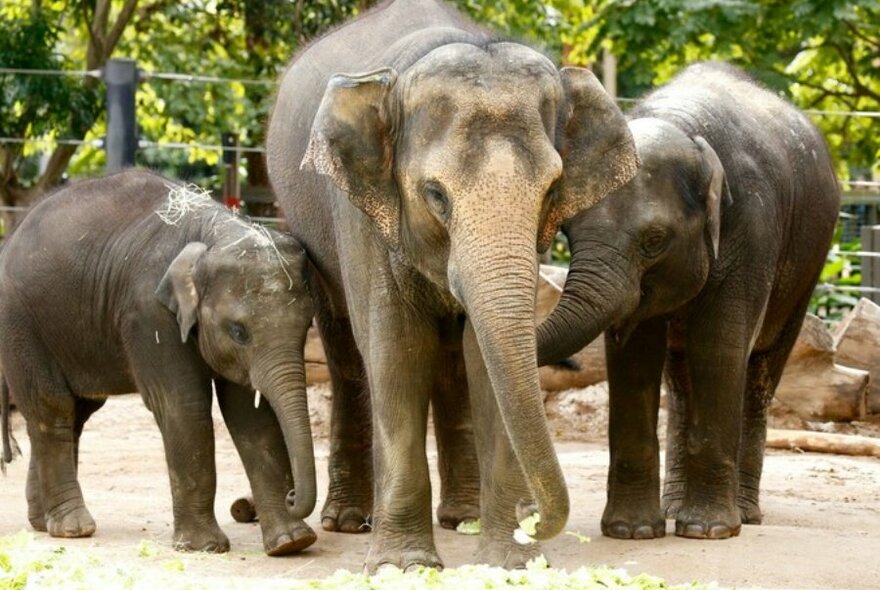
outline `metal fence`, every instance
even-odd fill
[[[0,67],[0,75],[57,76],[91,77],[103,80],[106,88],[107,114],[107,133],[103,139],[88,140],[0,137],[0,144],[27,144],[89,146],[105,149],[107,156],[107,171],[134,165],[137,151],[148,148],[175,150],[195,149],[222,152],[224,183],[221,199],[232,207],[251,201],[264,204],[273,197],[262,193],[242,195],[238,171],[242,154],[263,154],[266,149],[260,146],[241,146],[234,131],[223,134],[218,144],[163,142],[147,141],[137,137],[135,94],[139,82],[153,79],[190,84],[236,84],[272,87],[276,84],[275,80],[251,79],[235,79],[200,75],[139,70],[132,59],[111,59],[101,70],[41,70]],[[817,284],[817,293],[832,291],[865,296],[880,304],[880,220],[877,215],[880,204],[880,181],[864,179],[842,182],[843,200],[840,219],[842,244],[860,240],[861,249],[856,251],[831,250],[829,260],[847,259],[846,272],[861,272],[861,285],[841,285],[828,282]],[[839,111],[809,109],[802,111],[814,117],[837,116],[880,119],[880,111]],[[254,217],[256,221],[268,224],[283,224],[282,218]],[[24,207],[0,207],[2,211],[24,211]],[[621,104],[631,103],[638,99],[616,98]]]

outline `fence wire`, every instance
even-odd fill
[[[277,86],[277,80],[261,79],[244,79],[171,72],[155,72],[139,70],[139,75],[142,80],[149,80],[153,79],[177,81],[187,83],[214,83],[221,84],[236,83],[246,85]],[[101,78],[101,70],[60,70],[16,68],[0,68],[0,74],[45,75],[91,77]],[[880,118],[880,111],[866,111],[856,110],[848,111],[813,109],[802,109],[802,112],[812,115],[823,116],[831,116]],[[629,104],[637,102],[641,99],[624,97],[618,97],[614,100],[620,103]]]
[[[157,80],[193,84],[238,84],[254,86],[273,87],[277,85],[277,80],[237,78],[184,73],[137,70],[141,81]],[[138,149],[173,149],[247,153],[266,153],[265,147],[176,142],[159,142],[140,139],[138,143]],[[22,75],[102,78],[102,70],[61,70],[0,67],[0,75]],[[104,138],[87,140],[71,139],[0,137],[0,144],[33,144],[50,146],[63,145],[79,146],[86,145],[97,148],[104,147]],[[817,109],[801,109],[806,114],[819,117],[834,116],[880,119],[880,111],[865,111],[861,110],[845,111]],[[837,285],[825,282],[816,285],[816,292],[880,293],[880,287]],[[828,258],[880,258],[880,252],[831,250]],[[871,189],[880,188],[880,181],[866,180],[843,180],[839,182],[843,188]],[[269,225],[283,224],[284,218],[252,217],[253,222]],[[0,211],[18,213],[27,211],[29,207],[13,206],[0,206]],[[622,104],[633,104],[640,99],[619,97],[615,101]]]

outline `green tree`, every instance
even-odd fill
[[[267,0],[259,3],[242,0],[77,0],[6,0],[0,7],[4,33],[0,38],[0,67],[48,70],[100,70],[110,56],[135,58],[146,75],[136,96],[141,137],[147,141],[219,144],[221,132],[238,131],[244,145],[260,145],[275,81],[287,61],[302,43],[368,6],[366,0]],[[94,77],[66,77],[0,74],[0,137],[47,140],[44,144],[0,143],[0,198],[5,205],[27,205],[61,180],[66,170],[74,176],[101,172],[104,164],[104,150],[90,145],[79,146],[52,142],[101,138],[106,130],[102,84]],[[210,180],[220,154],[215,151],[145,149],[139,156],[140,162],[179,176]],[[255,84],[230,83],[192,84],[149,78],[149,73],[158,71],[263,81]],[[251,179],[265,182],[265,167],[260,157],[246,160]],[[47,164],[40,170],[37,156],[48,145],[51,149]]]
[[[610,48],[619,60],[621,93],[626,96],[639,96],[652,87],[668,81],[679,69],[696,60],[721,59],[740,65],[772,89],[782,92],[801,108],[829,111],[880,111],[880,4],[875,0],[794,0],[790,2],[727,0],[640,0],[636,2],[610,0],[602,5],[593,18],[580,24],[578,30],[592,32],[592,39],[582,50],[586,56],[594,55],[601,45]],[[864,117],[822,116],[814,119],[825,135],[834,153],[841,178],[880,169],[880,134],[871,131],[877,120]]]
[[[109,0],[96,0],[78,3],[69,8],[62,2],[7,0],[0,8],[0,18],[3,22],[4,35],[0,36],[0,66],[10,68],[95,70],[101,68],[113,51],[137,4],[137,0],[118,2],[114,11]],[[44,137],[64,139],[82,139],[92,127],[102,109],[96,79],[56,78],[5,74],[0,74],[0,136],[26,138]],[[42,172],[34,170],[31,146],[26,144],[0,143],[0,198],[5,205],[27,204],[58,182],[77,149],[75,145],[59,144],[54,147]]]

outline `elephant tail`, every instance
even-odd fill
[[[6,464],[11,462],[15,455],[22,455],[17,442],[12,435],[10,427],[10,397],[8,381],[4,377],[0,379],[0,407],[2,426],[2,441],[3,449],[2,458],[0,458],[0,468],[3,474],[6,475]]]

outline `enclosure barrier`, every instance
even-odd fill
[[[0,67],[0,75],[64,76],[101,78],[106,87],[107,131],[105,138],[89,140],[0,137],[0,144],[87,145],[106,150],[106,168],[110,172],[134,165],[137,151],[145,148],[168,149],[194,149],[222,152],[224,186],[220,200],[230,207],[239,208],[242,202],[239,168],[242,154],[264,154],[266,148],[253,146],[240,146],[238,133],[230,132],[222,134],[220,144],[157,142],[138,138],[135,98],[137,86],[140,82],[155,79],[190,84],[236,84],[274,87],[276,80],[254,79],[237,79],[200,75],[164,72],[151,72],[138,69],[135,60],[115,58],[108,60],[103,69],[89,70],[49,70]],[[829,253],[829,259],[850,258],[861,260],[861,285],[837,285],[825,282],[816,285],[816,292],[837,291],[843,293],[858,293],[880,304],[880,227],[877,223],[877,207],[880,203],[880,181],[862,180],[841,181],[844,205],[870,205],[869,214],[865,224],[858,228],[862,250],[850,252],[837,250]],[[813,109],[801,111],[812,116],[838,116],[880,119],[880,111],[840,111]],[[250,217],[255,221],[266,224],[284,224],[284,219],[267,217]],[[0,206],[0,211],[23,212],[27,207]],[[635,103],[638,99],[614,97],[621,104]],[[842,211],[841,216],[854,217]]]

